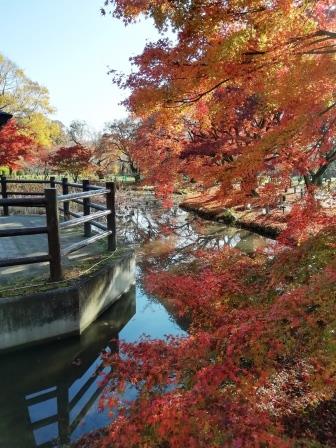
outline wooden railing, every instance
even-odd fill
[[[104,187],[92,185],[87,179],[80,183],[69,183],[67,177],[58,182],[53,176],[48,180],[22,180],[8,179],[1,175],[1,194],[0,205],[3,209],[3,216],[9,216],[11,207],[40,207],[45,208],[46,226],[38,227],[14,228],[0,230],[0,237],[12,237],[26,235],[48,234],[48,253],[44,255],[0,259],[0,267],[4,267],[44,262],[49,262],[50,268],[50,281],[59,281],[63,279],[62,257],[85,247],[102,239],[107,238],[108,251],[114,251],[116,247],[115,189],[115,183],[107,182]],[[86,239],[61,249],[60,233],[63,229],[83,225]],[[48,185],[44,192],[22,191],[9,191],[9,186],[13,184],[33,184]],[[83,207],[83,214],[70,210],[71,201]],[[105,196],[105,205],[94,203],[90,199],[99,196]],[[99,232],[92,236],[92,227],[98,228]],[[106,217],[106,225],[96,220]],[[63,212],[63,219],[60,223],[59,211]],[[62,194],[57,193],[57,186],[61,186]],[[69,194],[70,188],[80,190]],[[92,208],[95,212],[91,213]]]

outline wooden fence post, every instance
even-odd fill
[[[61,253],[60,240],[59,227],[58,210],[57,193],[56,188],[52,188],[48,189],[45,189],[46,207],[47,233],[48,231],[48,249],[50,260],[50,277],[51,281],[60,281],[63,277],[61,259]]]
[[[66,221],[70,220],[70,210],[69,201],[64,201],[63,206],[64,204],[64,218]],[[65,195],[69,194],[68,178],[62,178],[62,194]]]
[[[115,251],[117,246],[116,227],[116,220],[115,197],[115,182],[106,182],[106,189],[111,190],[106,195],[106,208],[112,212],[107,216],[107,230],[113,232],[108,237],[108,251]]]
[[[90,215],[90,198],[83,198],[83,213],[85,216]],[[84,222],[84,236],[86,237],[90,237],[91,233],[91,226],[90,222],[86,222],[85,224]],[[83,183],[83,191],[89,191],[90,189],[90,181],[88,180],[83,180],[82,185]]]
[[[8,197],[7,192],[7,181],[6,176],[2,175],[1,178],[1,188],[2,198],[4,199]],[[3,208],[4,217],[5,216],[9,216],[9,209],[8,205],[4,205]]]
[[[51,176],[50,179],[50,188],[54,188],[56,187],[55,180],[55,176]]]

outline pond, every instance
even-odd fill
[[[32,448],[63,447],[85,434],[108,424],[110,420],[107,412],[98,412],[99,397],[102,393],[101,374],[106,373],[100,355],[104,351],[117,351],[116,340],[137,341],[143,333],[153,338],[164,338],[166,334],[187,335],[187,324],[175,318],[157,299],[146,294],[142,285],[142,273],[151,253],[161,251],[163,246],[169,245],[170,249],[164,256],[157,258],[160,269],[166,269],[175,264],[182,263],[190,257],[189,248],[205,248],[216,250],[228,244],[250,252],[266,245],[268,240],[252,233],[205,221],[181,210],[177,204],[171,209],[164,209],[151,193],[143,194],[120,192],[118,196],[118,238],[120,243],[134,246],[138,256],[138,279],[136,287],[126,294],[83,334],[81,338],[73,338],[42,346],[23,350],[1,356],[0,367],[0,448]]]

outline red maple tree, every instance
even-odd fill
[[[89,170],[92,155],[91,151],[87,148],[77,143],[76,145],[68,147],[60,147],[55,153],[50,155],[49,160],[49,164],[52,169],[60,173],[69,173],[73,178],[76,182],[79,176],[85,172]]]
[[[336,119],[334,87],[335,59],[335,8],[330,0],[322,0],[298,3],[291,0],[277,1],[270,4],[253,0],[242,3],[210,1],[173,2],[167,1],[110,0],[114,17],[123,19],[126,24],[133,22],[141,14],[151,17],[159,30],[163,32],[170,27],[176,32],[174,41],[164,37],[155,43],[148,43],[143,54],[132,59],[136,70],[128,77],[115,76],[115,81],[132,92],[126,103],[131,112],[142,119],[148,145],[142,150],[140,141],[138,146],[139,158],[143,170],[162,187],[163,183],[174,183],[185,175],[202,183],[206,187],[219,184],[221,194],[237,196],[237,203],[254,193],[259,185],[259,177],[263,173],[281,181],[295,173],[304,176],[307,185],[321,183],[322,176],[336,157],[336,148],[334,138]],[[237,184],[242,192],[237,195]]]
[[[256,253],[250,256],[230,248],[215,252],[194,253],[190,265],[163,272],[152,266],[146,277],[146,289],[166,301],[176,314],[190,319],[189,337],[160,340],[143,339],[134,344],[120,342],[120,353],[103,356],[111,371],[104,380],[105,394],[100,404],[111,408],[114,421],[101,437],[81,440],[81,445],[93,447],[137,447],[160,448],[203,447],[222,448],[335,446],[334,419],[335,393],[336,231],[334,219],[312,193],[293,208],[287,229],[273,253]],[[269,2],[250,0],[243,2],[199,1],[106,0],[113,6],[112,13],[129,24],[141,14],[151,17],[160,31],[172,27],[176,32],[174,43],[166,39],[147,45],[143,54],[132,59],[138,70],[126,79],[115,77],[119,84],[132,90],[127,104],[131,111],[143,120],[135,155],[143,171],[167,193],[185,175],[206,187],[217,186],[221,194],[245,204],[258,188],[260,175],[273,173],[272,195],[287,182],[294,172],[304,175],[307,185],[318,184],[325,170],[336,158],[335,138],[336,106],[334,85],[335,63],[335,7],[330,0],[300,2],[289,0]],[[135,388],[138,393],[135,400],[127,402],[122,394],[129,388]]]
[[[32,154],[32,150],[35,146],[34,139],[30,136],[26,134],[24,129],[20,128],[12,118],[5,126],[0,129],[0,166],[6,166],[12,169],[20,167],[23,161],[26,161],[30,159]]]

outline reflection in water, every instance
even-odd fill
[[[1,356],[0,361],[0,448],[30,448],[65,447],[86,433],[107,425],[111,421],[108,412],[98,412],[99,397],[102,393],[101,382],[101,375],[108,372],[102,364],[100,353],[105,350],[115,352],[117,348],[116,340],[121,339],[131,342],[138,340],[143,333],[153,338],[161,338],[169,334],[177,336],[186,334],[186,323],[175,320],[161,303],[147,296],[141,288],[142,271],[138,272],[138,287],[123,297],[96,322],[85,331],[81,338],[74,338]],[[219,249],[226,245],[237,247],[249,252],[266,245],[263,238],[245,231],[230,228],[223,225],[206,222],[175,207],[171,210],[163,210],[152,195],[124,196],[120,192],[119,197],[118,221],[119,241],[145,248],[146,244],[155,241],[173,239],[175,248],[158,262],[157,267],[164,269],[172,265],[188,260],[189,249]],[[148,257],[140,249],[139,267],[145,267]],[[129,400],[134,391],[129,391]],[[169,235],[163,230],[169,228]]]
[[[174,240],[175,249],[171,256],[166,260],[168,264],[180,262],[189,249],[203,249],[219,250],[226,246],[236,247],[246,252],[250,253],[269,244],[270,240],[249,231],[235,228],[219,223],[207,221],[178,207],[178,200],[174,207],[169,209],[163,208],[161,204],[152,193],[135,193],[119,192],[117,197],[118,211],[118,240],[128,244],[143,245],[154,240],[161,240],[168,237]]]
[[[107,373],[99,354],[104,350],[115,352],[117,348],[116,340],[119,332],[135,314],[135,290],[133,289],[120,300],[94,325],[89,328],[81,337],[40,347],[2,356],[0,370],[2,389],[0,400],[0,446],[4,448],[22,448],[56,446],[67,444],[82,433],[80,427],[101,393],[101,373]]]
[[[62,446],[82,435],[85,430],[90,430],[107,423],[108,419],[106,415],[98,414],[96,405],[101,392],[101,373],[108,373],[102,364],[100,353],[104,350],[115,352],[117,348],[116,340],[120,331],[135,314],[135,288],[123,297],[99,320],[84,333],[81,337],[40,347],[2,356],[0,373],[2,386],[0,401],[0,448],[20,448]]]
[[[167,334],[182,335],[186,334],[168,313],[162,305],[151,299],[141,290],[133,288],[109,309],[102,317],[86,330],[80,338],[74,338],[1,356],[0,373],[1,390],[0,399],[0,448],[37,448],[64,447],[89,432],[105,426],[111,421],[108,412],[98,412],[99,397],[102,393],[100,374],[109,373],[102,364],[100,353],[106,350],[115,352],[117,348],[116,340],[136,341],[145,333],[154,338],[162,338]]]

